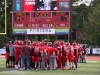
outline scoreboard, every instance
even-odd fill
[[[70,24],[69,19],[69,12],[16,12],[18,13],[13,13],[13,28],[49,28],[47,27],[52,28],[69,28],[69,22]]]
[[[67,34],[69,33],[70,23],[70,0],[13,0],[13,7],[12,12],[13,10],[12,17],[12,22],[13,34],[24,34],[26,35],[31,34],[35,35],[33,34]]]

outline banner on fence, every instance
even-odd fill
[[[93,48],[92,50],[92,54],[100,54],[100,48]]]
[[[4,48],[0,49],[0,54],[6,54],[6,50],[7,49]]]

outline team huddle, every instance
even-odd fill
[[[17,40],[13,42],[8,42],[6,45],[6,67],[8,68],[12,68],[20,70],[28,69],[27,70],[33,69],[36,70],[54,70],[58,69],[65,70],[67,69],[72,70],[76,70],[78,66],[78,59],[80,56],[80,62],[86,62],[85,56],[86,54],[86,47],[79,44],[80,43],[73,42],[71,45],[69,42],[59,41],[55,41],[54,44],[51,42],[47,42],[41,41],[43,42],[37,41],[37,42],[35,41],[31,42],[30,40],[20,41],[22,40]]]

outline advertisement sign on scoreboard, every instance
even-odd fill
[[[13,34],[22,34],[20,33],[25,34],[46,34],[48,33],[46,32],[29,32],[29,30],[34,29],[40,30],[43,29],[48,29],[52,31],[47,34],[68,34],[70,32],[68,31],[70,27],[70,0],[13,0],[12,18],[12,22]]]
[[[30,34],[35,35],[33,34],[37,35],[36,34],[44,35],[47,34],[45,35],[50,34],[57,34],[55,35],[64,34],[68,34],[69,33],[69,29],[54,29],[46,28],[42,28],[38,29],[40,28],[34,29],[36,28],[31,29],[33,28],[29,29],[24,29],[26,28],[22,29],[13,29],[13,34],[17,35],[17,34],[30,35]]]

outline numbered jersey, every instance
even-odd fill
[[[34,54],[37,55],[39,55],[40,49],[38,46],[35,46],[34,50]]]
[[[21,46],[17,45],[15,45],[15,55],[20,55]]]

